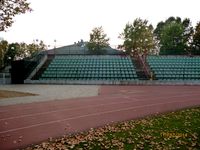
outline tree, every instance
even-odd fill
[[[196,54],[200,54],[200,22],[198,22],[195,28],[195,31],[193,37],[193,44],[192,42],[194,51],[193,53]]]
[[[142,55],[146,56],[148,54],[152,52],[152,51],[155,47],[155,43],[153,33],[153,27],[150,23],[149,25],[147,20],[143,20],[139,18],[138,18],[134,20],[133,24],[127,23],[124,29],[123,33],[120,34],[120,38],[124,40],[123,45],[120,45],[120,47],[126,51],[128,53],[132,55]]]
[[[27,54],[28,57],[33,57],[33,55],[34,55],[40,51],[42,50],[46,50],[47,48],[47,47],[42,40],[40,41],[36,40],[39,42],[37,43],[34,42],[28,45],[27,44],[27,48],[28,54],[27,52],[28,56]]]
[[[0,41],[0,68],[4,67],[4,58],[8,48],[8,42],[4,40]]]
[[[16,59],[17,60],[25,58],[30,56],[29,53],[28,46],[29,45],[23,42],[21,43],[19,43],[20,47],[20,48],[17,54]]]
[[[47,47],[42,40],[38,41],[37,39],[37,43],[34,42],[30,44],[27,44],[23,42],[18,44],[20,45],[20,48],[16,54],[15,58],[16,60],[25,58],[30,57],[35,57],[33,56],[39,52],[39,51],[46,50],[47,48]]]
[[[0,46],[1,54],[0,52],[1,60],[1,67],[3,67],[7,65],[10,65],[11,61],[16,60],[21,60],[21,59],[34,57],[39,51],[46,50],[47,48],[47,47],[42,40],[37,42],[40,42],[38,43],[34,43],[28,44],[21,42],[23,43],[14,43],[8,44],[8,42],[6,41],[1,41]]]
[[[181,18],[179,17],[174,18],[176,17],[169,17],[168,19],[163,22],[164,21],[159,22],[157,25],[156,29],[154,31],[155,36],[156,34],[157,39],[159,39],[160,41],[161,36],[164,26],[172,22],[182,23],[181,22]]]
[[[28,0],[1,0],[0,3],[0,31],[6,31],[4,30],[9,27],[13,24],[14,20],[13,22],[14,15],[15,16],[19,14],[23,14],[27,12],[30,12],[32,10],[29,6],[30,4],[26,1]]]
[[[161,54],[163,50],[164,51],[168,51],[169,52],[165,54],[175,54],[177,53],[173,51],[175,50],[179,52],[176,52],[180,54],[180,51],[185,52],[183,51],[186,45],[185,44],[183,40],[183,34],[184,30],[182,24],[176,22],[172,22],[170,23],[169,23],[163,27],[163,32],[162,30],[161,34],[162,32],[160,41],[161,49]]]
[[[20,49],[20,45],[17,43],[11,43],[13,44],[9,44],[8,47],[7,51],[4,57],[4,61],[5,65],[10,65],[13,60],[15,60],[15,55],[16,57],[17,53]]]
[[[90,32],[90,40],[87,45],[87,46],[89,50],[92,54],[103,54],[105,53],[105,49],[103,49],[109,46],[109,38],[107,38],[107,36],[104,32],[102,27],[97,27],[93,29],[92,32],[91,34]]]
[[[187,19],[187,18],[182,21],[180,17],[170,17],[164,22],[162,21],[158,23],[156,28],[154,31],[157,41],[159,41],[160,50],[160,54],[182,54],[189,53],[191,41],[191,39],[193,32],[193,28],[191,25],[190,19]]]

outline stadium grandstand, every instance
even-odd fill
[[[196,57],[180,56],[148,56],[147,59],[148,65],[150,66],[151,70],[154,74],[154,78],[158,80],[200,80],[200,57]]]
[[[121,51],[114,49],[110,47],[106,48],[106,53],[103,55],[91,55],[89,51],[86,47],[84,42],[79,43],[75,43],[71,45],[40,52],[40,53],[33,58],[29,60],[16,61],[12,63],[11,75],[12,79],[12,83],[26,83],[59,84],[128,84],[153,83],[160,83],[164,81],[193,82],[200,82],[200,57],[198,56],[190,57],[192,56],[176,56],[156,55],[148,56],[145,60],[140,56],[136,57],[132,57],[126,54]]]

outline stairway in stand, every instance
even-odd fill
[[[132,60],[135,65],[136,70],[136,74],[137,74],[139,80],[149,80],[149,78],[146,74],[143,66],[140,60],[141,59],[135,58],[137,57],[132,57]]]
[[[46,69],[47,67],[48,69],[49,64],[50,64],[54,57],[54,55],[48,55],[48,57],[46,61],[42,67],[40,68],[32,79],[34,80],[38,80],[39,78]]]

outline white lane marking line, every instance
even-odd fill
[[[71,110],[77,110],[87,108],[102,106],[107,105],[119,104],[123,104],[135,102],[143,102],[147,100],[145,99],[146,100],[141,100],[133,98],[135,99],[134,101],[132,100],[120,102],[118,102],[120,103],[116,102],[105,104],[101,104],[91,105],[84,107],[86,106],[81,107],[71,108],[62,109],[50,111],[43,112],[41,113],[37,113],[25,115],[21,115],[19,116],[6,118],[0,119],[0,121],[15,119],[19,118],[28,117],[40,115],[53,113],[58,112],[66,111]],[[177,97],[175,98],[180,97],[185,97],[185,95],[180,95],[182,96],[175,96],[167,97],[169,98],[163,97],[162,99],[174,98]],[[159,97],[155,98],[154,97],[153,101],[161,98]],[[130,97],[131,98],[126,97],[121,97],[127,99],[133,99]],[[118,99],[122,99],[120,98],[118,97]],[[109,98],[112,99],[114,98]],[[189,96],[191,96],[190,94]]]
[[[94,98],[97,99],[99,99],[100,102],[102,98],[103,98],[105,97],[96,96],[94,97],[88,97],[77,98],[73,100],[69,99],[55,99],[54,101],[45,101],[41,102],[42,103],[45,102],[43,103],[47,103],[49,102],[49,103],[53,102],[51,103],[55,102],[57,103],[55,106],[53,103],[53,106],[59,107],[60,105],[64,105],[63,104],[57,104],[60,102],[61,103],[63,102],[64,104],[64,100],[65,102],[69,101],[67,102],[81,101],[85,101],[87,100],[89,102],[93,101]],[[0,113],[3,113],[12,111],[16,111],[21,110],[21,108],[5,108],[5,110],[0,110]],[[118,96],[119,94],[117,94],[112,96],[106,97],[106,99],[110,99],[119,98],[119,96]],[[32,110],[33,108],[33,106],[25,106],[28,108],[23,108],[23,110]],[[35,105],[39,105],[37,106],[43,105],[38,103],[40,103],[40,102],[36,101],[37,102],[33,104]],[[27,104],[30,105],[34,103],[23,103],[25,105]],[[6,106],[0,106],[1,107],[8,107]],[[12,107],[12,105],[10,106]]]
[[[64,119],[57,120],[44,123],[41,123],[28,126],[19,128],[12,129],[0,132],[0,134],[9,133],[7,132],[12,132],[25,129],[41,126],[57,123],[64,122],[62,121],[67,121],[71,120],[78,119],[86,117],[89,117],[101,115],[105,114],[118,112],[122,111],[126,111],[128,110],[142,108],[146,107],[150,107],[158,105],[163,105],[167,104],[181,102],[179,101],[174,101],[170,102],[161,103],[146,105],[134,107],[130,107],[122,109],[113,110],[111,111],[107,111],[99,113],[95,113],[86,115],[82,115],[74,117],[72,117]],[[184,100],[186,101],[182,101],[182,102],[186,102],[191,100]],[[197,101],[196,99],[195,101]]]
[[[1,121],[9,120],[14,119],[27,117],[31,117],[35,116],[48,114],[53,113],[65,111],[69,111],[83,109],[92,108],[102,106],[106,106],[110,105],[121,104],[132,103],[130,99],[129,101],[119,102],[120,103],[116,102],[104,104],[93,105],[81,107],[72,108],[62,109],[50,111],[45,112],[41,113],[37,113],[28,115],[24,115],[13,117],[1,119],[0,120]]]
[[[0,119],[0,121],[2,121],[14,119],[26,117],[30,117],[39,115],[48,114],[52,113],[65,111],[76,110],[87,108],[102,106],[107,105],[119,104],[123,104],[135,102],[142,102],[147,101],[146,99],[142,100],[141,100],[134,98],[134,100],[132,100],[120,102],[119,103],[117,102],[103,104],[99,104],[86,106],[73,108],[69,108],[56,110],[43,112],[41,113],[37,113],[25,115],[16,116],[14,117],[4,118]],[[153,101],[155,100],[162,99],[160,100],[172,98],[177,98],[189,96],[191,97],[191,95],[178,95],[180,96],[175,95],[177,96],[165,97],[162,98],[158,97],[153,99]],[[133,99],[130,97],[131,98],[126,97],[122,97],[122,98],[129,99]],[[121,99],[121,97],[119,97],[116,99]],[[114,98],[110,98],[108,99],[112,99]]]
[[[85,100],[92,101],[90,100],[94,98],[99,99],[100,102],[102,98],[112,99],[114,98],[118,98],[120,96],[127,96],[123,94],[125,93],[115,93],[117,94],[107,95],[103,95],[88,97],[80,97],[74,98],[74,100],[71,99],[60,99],[57,101],[61,100],[59,101],[62,102],[66,100],[71,101],[69,102],[73,102],[75,100],[80,100],[83,101]],[[2,110],[1,108],[0,113],[2,113],[12,111],[20,110],[22,108],[13,108],[15,109],[9,108],[5,108],[5,110]],[[32,106],[26,106],[27,108],[22,109],[24,110],[31,110],[32,108]],[[187,94],[191,95],[191,93],[195,93],[192,91],[185,93],[185,95],[189,95]],[[41,103],[45,102],[43,103],[52,102],[56,102],[54,101],[44,101]],[[149,95],[145,95],[149,93],[144,94],[146,93],[144,91],[143,94],[144,96],[148,96]],[[167,92],[163,93],[158,93],[161,94],[169,94],[169,93],[165,93]],[[177,91],[176,93],[171,93],[171,91],[170,94],[173,94],[177,95]],[[31,103],[24,103],[24,105],[29,104]],[[37,105],[42,105],[40,104],[34,103]],[[7,107],[5,106],[0,106],[1,107]],[[194,94],[192,95],[197,95],[198,94]],[[199,93],[198,95],[200,96]],[[59,106],[61,105],[56,105]],[[137,94],[139,94],[138,92]],[[131,96],[130,94],[129,96]],[[162,96],[164,95],[160,95]],[[136,96],[135,98],[137,98]]]
[[[2,121],[12,119],[24,117],[36,116],[39,115],[52,113],[65,111],[68,110],[75,110],[87,108],[101,106],[107,105],[118,104],[118,103],[121,104],[126,103],[130,103],[132,101],[135,102],[140,101],[134,98],[136,100],[134,101],[131,99],[132,100],[128,100],[121,102],[116,102],[106,103],[96,104],[84,106],[78,107],[67,108],[61,109],[57,108],[57,110],[53,110],[40,113],[29,114],[27,115],[22,115],[13,117],[5,118],[0,119],[0,121]],[[118,99],[122,99],[121,97],[116,98]],[[129,98],[125,98],[123,99],[128,99]]]

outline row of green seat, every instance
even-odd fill
[[[106,71],[122,71],[122,72],[126,70],[133,71],[135,71],[135,69],[132,69],[134,68],[127,66],[129,67],[111,67],[105,66],[107,67],[98,67],[100,68],[94,67],[50,67],[45,70],[48,71],[52,71],[50,70],[55,71],[61,71],[59,70],[67,71],[71,70],[80,71],[84,70],[91,71],[103,71],[101,70]]]
[[[87,79],[95,80],[99,79],[112,80],[132,80],[137,79],[136,70],[135,72],[134,66],[129,56],[122,56],[124,57],[118,56],[110,56],[106,55],[102,56],[89,55],[89,56],[68,55],[62,56],[56,56],[45,71],[42,74],[40,79],[50,79],[54,78],[72,80],[83,80]]]
[[[162,65],[151,65],[151,67],[156,68],[197,68],[200,66],[198,65],[187,65],[181,64],[182,65],[177,65],[173,64],[175,65],[171,64],[173,65],[164,64]]]
[[[168,65],[174,64],[181,65],[181,64],[188,65],[195,65],[200,63],[200,62],[155,62],[157,63],[154,62],[150,64],[155,65],[169,64]]]
[[[94,66],[98,66],[96,65],[101,66],[107,66],[111,65],[114,66],[118,66],[131,65],[130,63],[107,63],[109,64],[105,63],[83,63],[85,62],[79,63],[74,64],[76,63],[68,63],[64,62],[66,63],[53,63],[50,65],[55,66],[61,65],[64,66],[68,67],[66,66],[79,66],[83,65]]]
[[[162,72],[173,71],[178,72],[176,71],[180,72],[178,71],[183,72],[200,72],[200,68],[177,68],[179,67],[174,68],[176,67],[172,68],[158,67],[160,68],[154,68],[154,71],[158,71]]]
[[[129,61],[118,60],[116,61],[117,60],[113,61],[115,60],[105,61],[101,60],[97,61],[86,60],[88,61],[82,60],[71,61],[67,61],[61,60],[63,61],[53,61],[52,64],[66,64],[64,63],[71,64],[83,64],[81,63],[88,64],[128,64],[132,62],[131,60]]]
[[[123,77],[125,78],[121,77],[117,77],[113,78],[103,77],[99,78],[101,77],[94,78],[90,77],[79,78],[75,77],[65,78],[67,77],[63,78],[57,77],[52,77],[50,78],[41,78],[38,80],[72,80],[70,81],[78,80],[83,81],[81,80],[88,81],[92,81],[90,80],[99,81],[103,81],[101,80],[105,81],[103,80],[108,81],[134,81],[139,79],[136,78],[129,78]]]
[[[199,80],[199,78],[200,80],[199,75],[193,75],[195,74],[190,75],[186,75],[180,74],[179,75],[177,74],[171,75],[173,74],[158,74],[157,77],[159,79],[173,79],[171,80],[175,79],[179,79],[180,80],[185,79],[189,80],[190,79],[194,79]]]
[[[102,75],[86,74],[82,75],[84,74],[80,75],[74,74],[61,74],[55,75],[57,74],[53,74],[47,75],[49,74],[45,74],[41,77],[44,78],[50,78],[54,77],[63,78],[69,78],[73,77],[74,79],[74,77],[79,78],[117,78],[115,79],[119,78],[123,78],[132,79],[137,77],[134,75],[126,75],[128,74],[124,75],[116,75],[118,74],[114,75],[107,75],[109,74],[105,75],[107,74]]]
[[[108,60],[109,59],[115,59],[113,60],[121,58],[119,59],[130,59],[125,55],[70,55],[70,58],[66,55],[56,55],[55,58],[56,60],[61,59],[67,59],[65,58],[74,59],[72,60],[76,59],[80,59],[78,60],[82,59],[86,60],[88,59],[92,60],[90,59],[96,59],[94,60],[100,59],[104,59]]]
[[[92,63],[88,64],[87,63],[75,64],[60,63],[56,63],[58,64],[51,64],[50,66],[54,67],[61,66],[67,67],[70,66],[97,66],[95,67],[102,66],[108,66],[112,67],[113,66],[123,66],[128,65],[126,66],[131,66],[133,65],[129,63],[123,64],[104,64],[106,63],[102,64],[96,64]]]
[[[52,72],[48,71],[49,72],[46,72],[42,75],[49,75],[53,74],[60,75],[72,74],[85,75],[90,75],[88,74],[95,75],[113,75],[111,76],[118,75],[137,75],[132,72],[126,71],[122,73],[120,72],[104,72],[106,71],[98,72],[77,72],[73,71],[65,72],[62,71],[58,72],[54,73],[56,72]]]
[[[98,60],[107,61],[112,61],[110,60],[115,61],[121,60],[124,61],[129,61],[129,58],[125,57],[117,56],[119,57],[110,56],[112,57],[97,56],[98,57],[90,56],[86,57],[88,56],[81,56],[76,58],[76,57],[71,56],[71,58],[67,57],[70,59],[66,60],[66,56],[62,57],[58,56],[55,56],[56,61],[64,61],[62,60],[71,61],[75,61],[80,60],[89,61],[87,60],[94,61],[100,61]]]
[[[155,79],[162,80],[186,80],[200,80],[200,57],[189,57],[183,56],[185,57],[179,56],[148,56],[147,59],[147,61],[151,69],[154,74]]]
[[[155,57],[158,61],[158,59],[169,59],[167,60],[173,59],[177,59],[178,57],[179,60],[186,59],[199,59],[199,56],[194,56],[180,55],[150,55],[147,57],[150,57],[154,59]]]
[[[69,72],[73,71],[78,73],[81,72],[105,72],[103,71],[108,72],[120,72],[122,73],[127,71],[135,73],[135,70],[127,68],[110,68],[112,69],[108,68],[75,68],[71,67],[67,68],[60,67],[62,68],[49,68],[46,70],[44,71],[47,72],[58,72],[62,71],[65,72]]]
[[[167,72],[157,72],[157,75],[167,75],[165,74],[170,75],[184,75],[182,76],[187,75],[199,75],[200,77],[200,72],[169,72],[165,71]]]

